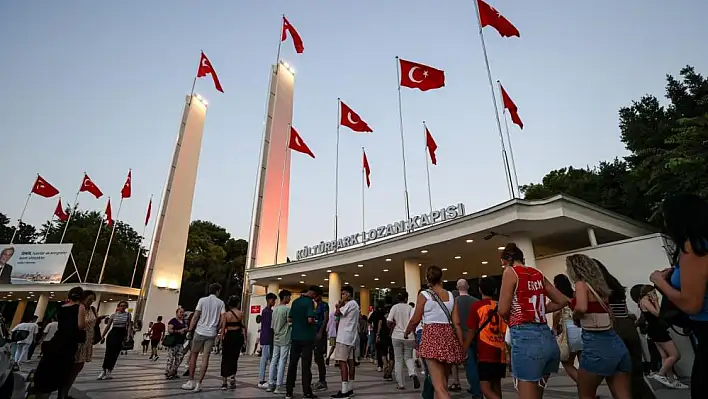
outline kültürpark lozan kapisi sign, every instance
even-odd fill
[[[463,203],[448,206],[439,210],[414,216],[407,220],[403,220],[374,228],[337,239],[329,241],[321,241],[318,245],[305,247],[296,253],[296,259],[299,260],[318,255],[324,254],[341,249],[375,240],[379,240],[394,235],[415,230],[419,228],[423,228],[431,225],[456,219],[465,216],[465,209]]]

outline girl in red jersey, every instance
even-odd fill
[[[508,322],[511,340],[511,368],[520,399],[539,399],[543,397],[543,392],[550,374],[557,371],[560,360],[560,352],[552,332],[547,323],[546,313],[551,313],[567,305],[569,299],[559,291],[536,268],[524,266],[524,253],[513,243],[509,243],[501,253],[501,264],[506,268],[503,274],[498,313]],[[546,304],[548,298],[551,302]]]

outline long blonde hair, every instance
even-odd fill
[[[581,254],[569,255],[566,259],[567,274],[573,283],[577,283],[578,281],[582,281],[590,286],[604,300],[610,297],[611,291],[607,283],[604,278],[602,273],[596,262],[588,256]]]

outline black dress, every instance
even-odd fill
[[[58,390],[68,382],[75,363],[75,357],[78,347],[80,337],[79,334],[78,317],[80,304],[60,307],[57,313],[58,323],[58,328],[48,347],[48,352],[43,354],[35,373],[34,380],[34,391],[41,393],[50,393]]]
[[[242,348],[243,348],[245,339],[243,331],[243,325],[241,321],[234,322],[226,322],[227,331],[222,340],[222,351],[221,372],[221,376],[225,378],[233,376],[237,373],[238,363]],[[233,328],[236,327],[237,329],[228,330],[228,328]]]

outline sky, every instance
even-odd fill
[[[355,2],[214,0],[205,2],[156,0],[148,2],[44,2],[40,8],[26,2],[0,2],[0,88],[0,135],[4,147],[0,178],[3,183],[0,211],[17,221],[37,172],[60,190],[63,202],[73,202],[85,171],[114,203],[114,216],[128,169],[133,169],[133,197],[124,201],[119,217],[141,233],[149,196],[155,194],[154,216],[163,190],[184,105],[203,49],[216,70],[226,93],[217,92],[208,78],[197,81],[196,91],[209,101],[191,219],[211,220],[238,238],[248,237],[270,67],[275,61],[283,13],[303,37],[305,52],[297,55],[289,38],[283,45],[281,55],[296,70],[293,124],[316,156],[316,160],[295,152],[292,156],[288,253],[292,259],[299,248],[332,238],[337,96],[354,109],[375,131],[361,136],[342,128],[340,162],[340,236],[361,231],[361,147],[365,145],[371,169],[371,187],[365,191],[367,229],[399,220],[405,215],[395,55],[446,71],[446,87],[426,92],[403,88],[402,109],[411,215],[428,212],[423,119],[438,143],[438,165],[429,167],[434,208],[463,202],[468,214],[508,200],[492,100],[472,0],[451,0],[435,3],[419,0],[359,1]],[[708,36],[708,1],[689,0],[673,3],[657,0],[634,0],[591,2],[495,0],[490,2],[520,30],[521,38],[502,38],[490,27],[483,30],[493,77],[500,80],[517,105],[524,129],[509,125],[520,185],[539,181],[548,171],[569,165],[583,167],[627,154],[619,138],[618,110],[649,92],[663,98],[666,73],[675,74],[689,63],[705,74],[708,68],[704,39]],[[52,215],[57,200],[32,196],[23,220],[38,226]],[[79,198],[80,208],[103,211],[106,203],[83,192]]]

